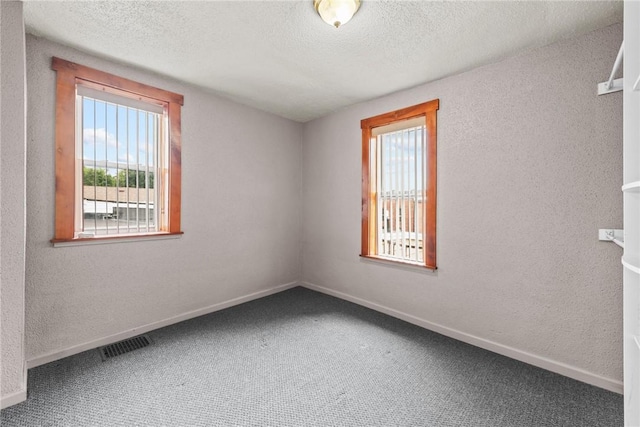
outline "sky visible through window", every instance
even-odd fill
[[[382,186],[381,191],[385,192],[390,191],[409,191],[422,190],[423,186],[423,153],[423,126],[387,133],[380,135],[381,143],[380,148],[381,152],[382,170]]]
[[[106,169],[109,175],[116,176],[119,170],[125,169],[147,171],[152,171],[155,163],[155,149],[158,136],[159,114],[93,99],[88,97],[82,97],[82,156],[84,165],[88,167]]]

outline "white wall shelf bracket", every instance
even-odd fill
[[[622,91],[623,89],[623,79],[621,78],[614,80],[614,77],[620,67],[623,58],[624,48],[624,40],[621,45],[614,64],[608,82],[598,83],[598,95],[602,95],[615,92]]]
[[[598,95],[603,95],[616,92],[623,90],[623,78],[619,78],[614,80],[610,87],[608,82],[603,82],[598,84]]]
[[[624,248],[624,233],[622,229],[599,229],[598,231],[599,241],[608,241],[612,242],[621,247]]]

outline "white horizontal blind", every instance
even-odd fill
[[[76,227],[76,237],[84,237],[154,232],[158,230],[158,205],[161,176],[159,166],[163,117],[157,106],[149,104],[149,108],[141,108],[147,104],[109,94],[105,96],[88,96],[86,90],[77,95],[78,115],[77,138],[79,198],[81,204],[77,210]]]
[[[391,259],[419,263],[424,261],[424,243],[423,236],[426,211],[424,202],[426,167],[426,127],[422,118],[421,125],[416,126],[414,122],[405,123],[404,129],[395,128],[383,133],[379,132],[375,136],[375,152],[377,156],[375,172],[377,195],[377,222],[376,227],[378,256]]]

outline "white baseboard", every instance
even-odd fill
[[[25,401],[27,397],[27,393],[26,389],[22,389],[15,392],[4,395],[0,397],[0,410],[8,407]]]
[[[88,350],[113,343],[155,330],[173,324],[224,309],[286,290],[294,287],[299,286],[299,282],[292,282],[277,286],[206,307],[188,312],[159,321],[151,323],[122,332],[66,348],[56,350],[27,360],[27,368],[32,368],[79,353]]]
[[[623,394],[623,382],[598,375],[573,366],[498,343],[437,324],[397,310],[375,303],[341,292],[307,282],[301,282],[301,286],[351,302],[391,316],[421,327],[478,347],[485,349],[564,376],[614,392]]]

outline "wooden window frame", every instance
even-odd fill
[[[124,241],[135,240],[166,235],[183,235],[181,228],[181,108],[184,102],[183,96],[65,60],[53,56],[52,68],[57,74],[56,90],[55,171],[56,186],[55,207],[55,237],[51,240],[54,244],[59,243],[122,239]],[[83,85],[106,92],[138,100],[162,105],[168,117],[169,132],[168,137],[169,150],[168,192],[168,220],[166,224],[159,224],[159,231],[139,234],[125,233],[118,235],[112,235],[89,237],[75,237],[76,181],[76,101],[77,85]]]
[[[361,257],[369,258],[394,263],[424,267],[433,270],[437,269],[436,256],[436,223],[437,201],[436,197],[437,183],[437,111],[439,107],[439,98],[427,102],[361,120],[362,138],[362,198],[361,221]],[[370,166],[371,162],[370,143],[374,129],[394,123],[424,117],[425,121],[427,137],[427,147],[425,151],[427,158],[427,173],[425,177],[426,181],[423,186],[426,190],[426,209],[425,222],[423,226],[426,231],[423,244],[424,250],[423,263],[417,263],[399,260],[392,260],[378,256],[376,232],[376,196],[376,189],[372,187]]]

